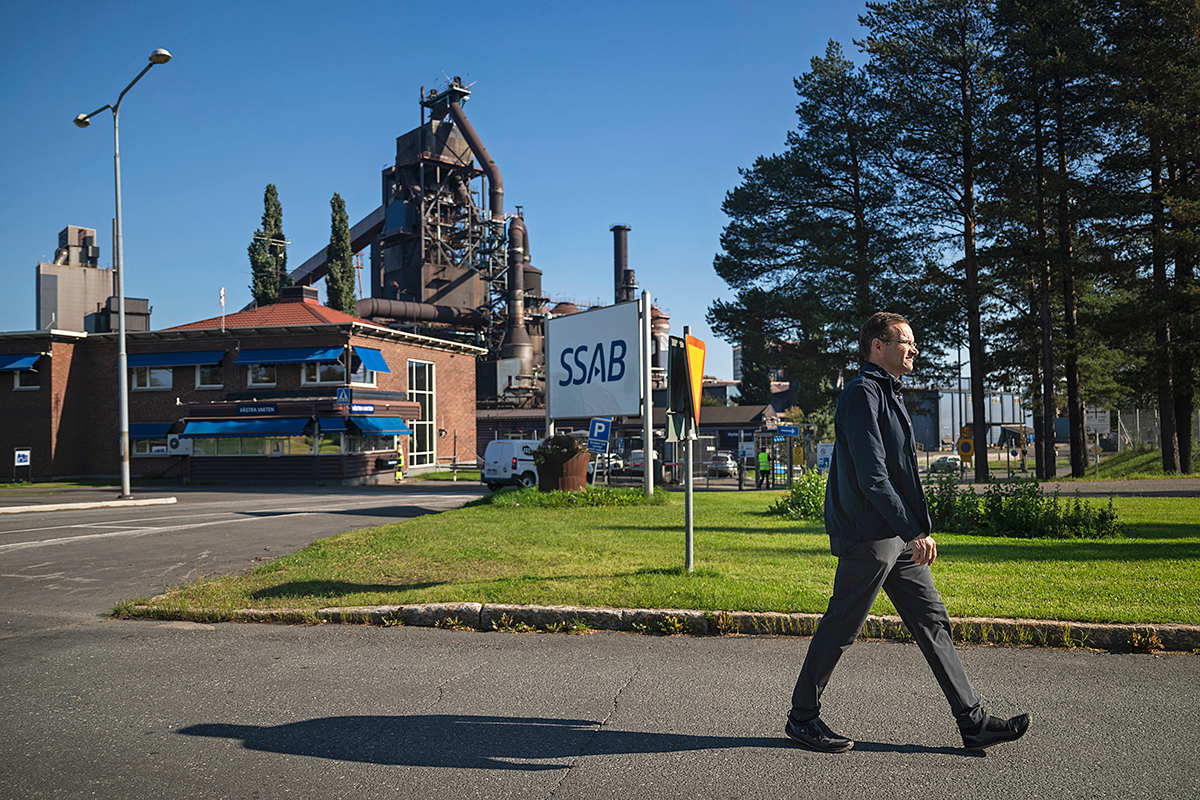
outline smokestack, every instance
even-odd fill
[[[526,230],[521,218],[514,218],[510,223],[508,233],[508,277],[509,281],[508,324],[506,335],[501,347],[501,358],[518,358],[520,363],[520,374],[532,374],[533,347],[525,325],[524,300],[524,269],[526,257]]]
[[[623,224],[615,224],[610,229],[614,235],[614,279],[615,303],[627,302],[633,300],[633,275],[628,269],[628,255],[627,234],[631,227]]]

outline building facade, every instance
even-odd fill
[[[457,445],[464,453],[475,450],[475,362],[482,349],[393,330],[320,306],[315,289],[296,286],[277,304],[160,331],[127,334],[132,474],[198,481],[354,483],[393,482],[397,470],[431,470],[451,463]],[[19,477],[113,476],[120,472],[116,335],[52,331],[0,334],[0,373],[11,372],[11,385],[0,381],[0,448],[29,451],[30,466]]]

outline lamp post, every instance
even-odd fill
[[[105,110],[112,110],[114,126],[115,205],[114,268],[118,301],[118,380],[119,402],[119,430],[121,461],[121,494],[118,499],[131,499],[130,472],[131,448],[129,432],[127,355],[126,350],[124,275],[121,188],[119,146],[119,108],[125,95],[154,65],[167,63],[173,56],[166,50],[161,48],[153,51],[149,57],[149,63],[120,94],[116,103],[104,106],[89,114],[80,114],[74,120],[74,124],[81,128],[87,128],[91,118]]]

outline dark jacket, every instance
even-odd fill
[[[868,363],[845,387],[838,398],[835,416],[835,444],[826,488],[825,523],[834,554],[838,556],[843,540],[883,540],[897,535],[908,542],[932,531],[928,506],[918,473],[918,463],[910,418],[903,404],[892,391],[892,377],[878,366]]]

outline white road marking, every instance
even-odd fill
[[[123,537],[135,538],[152,534],[243,522],[263,521],[264,518],[256,516],[238,519],[209,521],[201,523],[149,528],[136,528],[120,531],[24,542],[0,545],[0,552],[4,552],[90,540]],[[294,516],[306,516],[311,514],[307,512],[274,515],[271,519]]]

